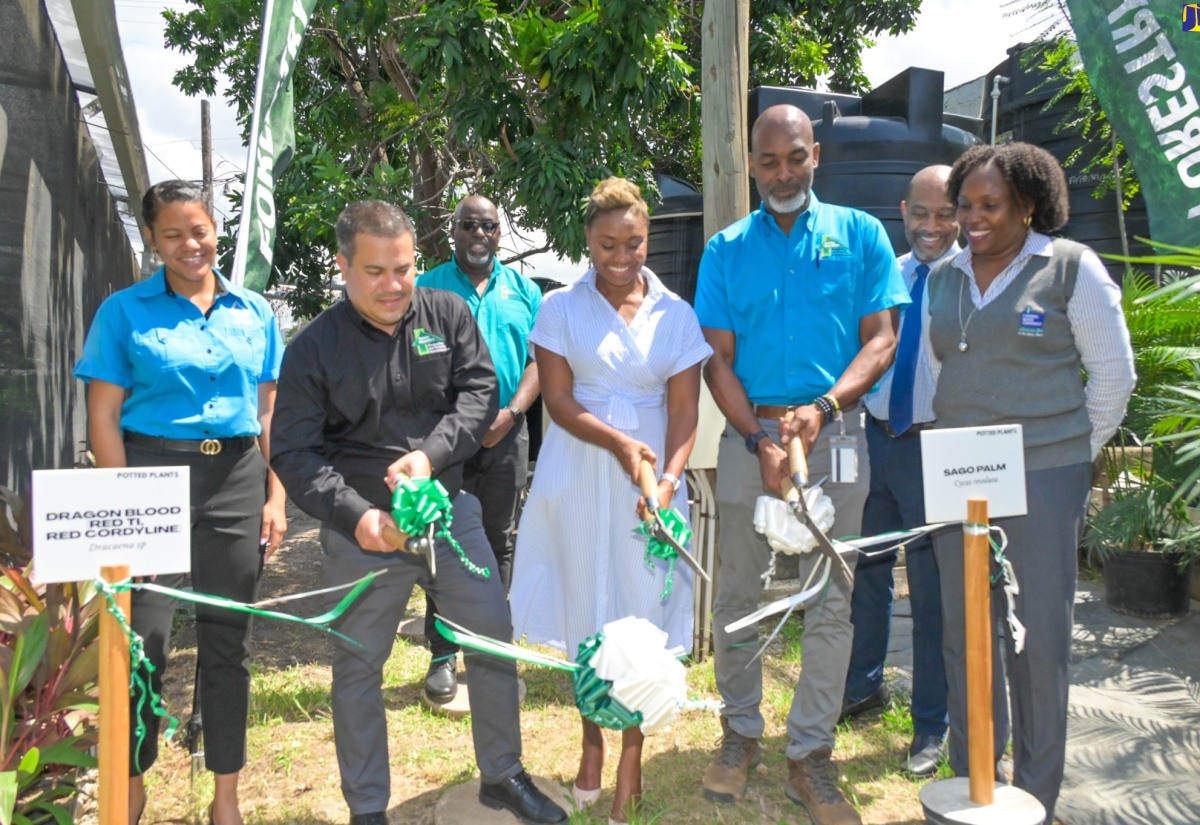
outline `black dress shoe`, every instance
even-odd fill
[[[857,716],[868,711],[888,705],[891,700],[891,694],[885,683],[866,697],[857,701],[844,701],[841,713],[838,720],[839,724],[850,718]]]
[[[435,660],[430,664],[424,685],[424,691],[427,698],[437,704],[443,704],[451,701],[455,698],[458,687],[456,669],[456,657],[440,660]]]
[[[350,825],[388,825],[388,820],[385,812],[371,812],[373,813],[355,814],[350,817]]]
[[[498,783],[481,783],[479,794],[479,802],[489,808],[497,810],[505,809],[514,814],[520,822],[526,825],[554,825],[569,821],[566,812],[538,789],[526,771],[522,770],[517,774]]]
[[[945,739],[939,736],[925,735],[915,735],[909,749],[903,768],[904,772],[915,777],[922,778],[934,775],[945,752]]]

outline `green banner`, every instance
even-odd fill
[[[1200,239],[1200,102],[1195,90],[1200,88],[1200,27],[1197,23],[1198,5],[1160,0],[1068,0],[1071,20],[1084,67],[1101,104],[1125,146],[1141,183],[1154,240],[1193,247]]]
[[[274,196],[275,182],[291,161],[295,146],[292,78],[299,50],[309,18],[317,0],[265,0],[263,27],[241,214],[231,280],[257,292],[265,290],[271,272],[276,223]]]

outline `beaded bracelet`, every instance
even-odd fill
[[[827,423],[833,421],[840,411],[840,406],[833,396],[826,394],[814,399],[813,403],[822,413],[824,418]]]

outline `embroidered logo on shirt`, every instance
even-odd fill
[[[853,252],[835,237],[827,236],[823,236],[818,251],[818,259],[837,259],[853,257]]]
[[[421,328],[418,328],[413,331],[413,349],[418,355],[426,356],[450,351],[443,339]]]
[[[1045,313],[1035,311],[1031,306],[1027,306],[1020,316],[1020,326],[1018,330],[1018,335],[1026,336],[1041,337],[1044,333]]]
[[[506,285],[500,285],[498,288],[499,297],[503,300],[509,300],[515,297],[516,292]]]

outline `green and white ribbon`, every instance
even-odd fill
[[[136,708],[133,714],[137,746],[133,750],[134,767],[138,774],[144,772],[139,760],[142,746],[148,731],[142,716],[143,710],[148,702],[154,715],[167,721],[165,739],[172,739],[180,723],[178,718],[168,712],[161,696],[152,686],[152,675],[156,669],[145,655],[143,639],[132,629],[125,614],[117,605],[116,593],[129,589],[129,581],[112,584],[102,579],[96,579],[97,590],[105,600],[105,609],[115,619],[128,640],[130,651],[130,694],[138,697]]]
[[[829,582],[832,559],[824,558],[815,564],[799,593],[777,600],[726,626],[725,633],[734,633],[782,611],[783,616],[752,658],[750,664],[763,655],[766,649],[776,637],[795,609],[816,597],[824,597]],[[850,537],[831,540],[841,556],[855,551],[863,558],[891,553],[915,539],[942,529],[960,526],[952,521],[927,525],[917,528],[887,532],[868,537]],[[774,554],[772,554],[768,575],[773,574]],[[881,549],[865,550],[880,544],[887,545]],[[735,643],[735,646],[746,646],[755,642]],[[1010,624],[1015,615],[1010,608]],[[819,576],[815,584],[812,579]],[[1025,633],[1021,627],[1021,637]]]
[[[401,475],[393,492],[392,507],[392,516],[401,532],[409,536],[421,536],[426,534],[431,525],[438,525],[436,536],[447,540],[456,553],[463,566],[470,572],[483,578],[490,578],[492,574],[490,568],[477,565],[469,559],[461,546],[449,531],[453,521],[451,500],[448,493],[442,484],[434,478],[414,479]]]
[[[1023,651],[1027,630],[1016,614],[1016,598],[1020,591],[1013,566],[1005,554],[1008,543],[1007,535],[1000,526],[965,523],[963,527],[965,532],[984,533],[988,535],[989,544],[999,571],[989,579],[993,587],[1002,581],[1006,600],[1006,619],[1016,655]],[[991,536],[995,533],[998,539]]]
[[[575,704],[584,718],[604,728],[615,730],[622,730],[643,724],[643,714],[627,708],[611,694],[613,683],[598,676],[590,662],[605,640],[605,634],[601,632],[588,638],[580,644],[576,662],[577,667],[572,674]]]
[[[134,714],[137,745],[134,750],[135,770],[142,772],[138,754],[148,731],[141,714],[148,702],[155,716],[168,721],[164,737],[168,741],[174,737],[180,721],[167,710],[160,694],[153,689],[151,676],[156,669],[145,655],[143,639],[133,630],[127,618],[117,605],[116,598],[118,593],[134,590],[154,592],[180,600],[253,615],[304,624],[339,638],[359,648],[364,647],[352,638],[328,626],[339,617],[376,578],[388,570],[382,569],[370,573],[355,581],[340,586],[288,596],[258,604],[286,601],[347,589],[347,594],[330,610],[315,617],[307,618],[276,612],[222,597],[162,586],[154,582],[125,580],[114,584],[98,578],[95,583],[98,591],[105,600],[105,608],[117,621],[129,644],[131,669],[130,684],[131,695],[137,696],[137,706]]]
[[[571,662],[476,634],[437,615],[434,626],[449,640],[461,646],[510,659],[565,671],[571,674],[576,704],[584,718],[602,727],[620,731],[638,724],[648,734],[662,729],[680,709],[718,709],[720,703],[688,700],[682,666],[677,659],[682,651],[665,649],[666,634],[644,619],[630,617],[606,624],[603,629],[580,644],[577,661]]]
[[[641,521],[634,532],[647,537],[647,544],[644,560],[648,568],[654,568],[653,559],[658,558],[668,562],[668,567],[660,600],[665,601],[670,595],[673,585],[673,574],[679,555],[675,548],[669,543],[661,540],[654,534],[651,521]],[[686,548],[692,537],[692,531],[687,519],[676,508],[661,508],[658,512],[666,531],[679,546]]]

